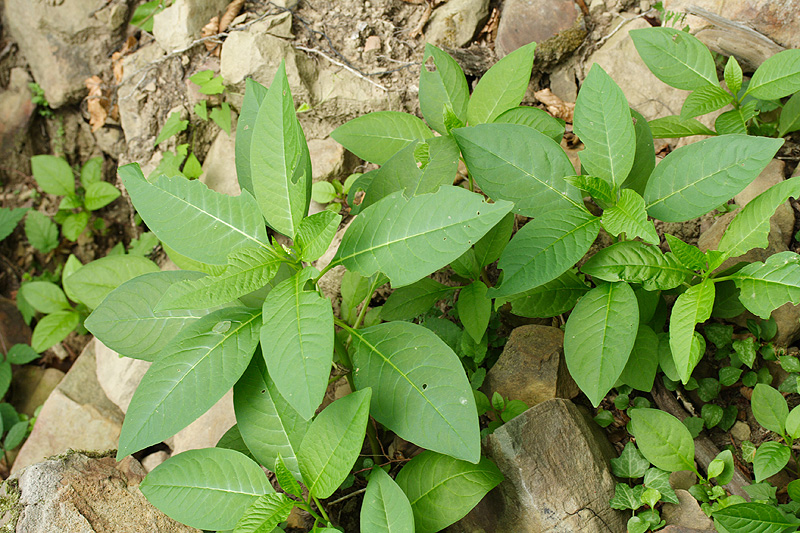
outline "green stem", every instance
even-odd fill
[[[330,524],[330,520],[327,515],[323,507],[317,498],[312,494],[311,496],[316,504],[326,524]]]
[[[330,270],[339,264],[335,261],[333,261],[327,265],[320,273],[319,275],[312,280],[314,284],[317,284],[321,278],[322,277]]]
[[[316,521],[323,522],[326,520],[314,511],[310,504],[304,501],[303,502],[295,501],[295,506],[309,513]]]
[[[376,275],[375,279],[372,283],[368,292],[367,296],[362,303],[362,307],[356,320],[353,326],[353,329],[358,329],[360,326],[365,316],[366,312],[368,308],[368,305],[372,298],[372,296],[377,288],[377,284],[379,280],[379,275]]]
[[[491,287],[493,286],[490,280],[489,279],[486,267],[485,267],[481,269],[480,277],[483,282],[487,287]]]

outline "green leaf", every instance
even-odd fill
[[[648,220],[643,198],[637,193],[630,189],[622,189],[618,203],[612,207],[604,210],[601,221],[604,227],[611,235],[616,236],[624,232],[628,239],[640,238],[647,243],[658,245],[660,240],[653,223]]]
[[[519,105],[525,94],[530,80],[536,44],[532,42],[515,50],[503,58],[494,65],[481,77],[470,98],[467,109],[467,122],[473,126],[483,123],[489,123],[504,112]]]
[[[310,199],[312,178],[310,156],[303,131],[297,119],[283,62],[272,82],[271,88],[261,103],[255,123],[250,149],[251,176],[255,199],[268,224],[277,231],[293,239],[302,218],[307,215]]]
[[[623,483],[617,483],[615,487],[615,496],[610,500],[609,504],[612,509],[625,510],[627,509],[636,510],[643,505],[641,498],[645,488],[641,485],[631,487]]]
[[[785,422],[788,416],[789,412],[786,400],[780,392],[768,385],[762,384],[757,384],[754,389],[751,401],[751,406],[753,415],[761,426],[780,435],[785,435]]]
[[[58,208],[59,211],[68,211],[73,209],[82,208],[82,203],[81,198],[76,194],[70,194],[70,195],[63,197],[60,202]]]
[[[297,481],[301,479],[297,453],[310,424],[298,414],[279,393],[267,372],[265,360],[259,348],[247,369],[234,386],[234,410],[241,435],[248,448],[260,464],[277,473],[278,457],[281,457],[285,467]],[[290,488],[286,482],[281,484],[285,491]]]
[[[791,132],[800,130],[800,92],[793,95],[784,105],[780,115],[778,136],[782,137]]]
[[[40,188],[46,193],[61,196],[73,195],[75,191],[75,179],[72,169],[64,158],[48,155],[36,155],[31,158],[31,167],[33,176]]]
[[[89,220],[89,212],[85,211],[80,211],[82,212],[69,214],[62,224],[62,236],[68,240],[72,241],[76,241],[87,225]]]
[[[663,501],[668,503],[679,504],[679,501],[669,481],[670,473],[664,470],[655,467],[651,468],[645,473],[643,482],[645,487],[649,488],[653,488],[657,490],[661,493]]]
[[[410,285],[394,290],[382,307],[381,316],[385,321],[402,320],[408,320],[416,317],[426,312],[438,301],[448,296],[457,287],[449,287],[430,278],[424,278]]]
[[[414,515],[416,533],[435,533],[462,518],[492,489],[503,480],[502,472],[488,459],[482,456],[478,464],[473,464],[429,451],[424,451],[406,464],[395,479],[397,483],[409,499]]]
[[[790,482],[787,486],[787,492],[790,498],[795,502],[800,501],[800,480],[795,480]]]
[[[389,475],[380,468],[373,468],[361,508],[360,519],[361,530],[377,533],[406,533],[414,531],[414,517],[410,502],[402,490]]]
[[[186,178],[190,179],[195,179],[199,178],[202,174],[202,167],[195,153],[191,152],[187,158],[183,168],[182,172]]]
[[[632,516],[628,521],[626,526],[628,533],[646,533],[650,528],[650,523],[640,516]]]
[[[764,443],[758,447],[753,463],[753,467],[756,483],[760,482],[782,471],[787,465],[791,455],[791,451],[789,447],[781,443],[772,441]]]
[[[280,493],[270,493],[261,495],[258,499],[254,500],[236,524],[233,533],[268,533],[278,526],[278,524],[286,520],[295,504],[295,502],[284,495]]]
[[[650,467],[650,462],[641,454],[632,441],[629,441],[625,446],[619,458],[611,458],[611,465],[612,473],[618,477],[634,479],[642,478]]]
[[[220,107],[215,107],[211,109],[209,116],[219,127],[229,135],[231,132],[231,111],[230,104],[226,102],[223,102]]]
[[[337,128],[331,133],[331,137],[359,158],[382,166],[396,153],[415,140],[424,140],[434,136],[420,119],[410,114],[392,111],[382,111],[367,114],[354,119]]]
[[[800,50],[790,49],[778,53],[765,60],[752,76],[745,94],[761,100],[775,100],[800,91]]]
[[[670,234],[664,234],[665,237],[675,258],[685,267],[690,270],[701,270],[705,268],[706,264],[706,256],[697,247],[685,243],[678,238]]]
[[[699,284],[691,287],[677,298],[670,317],[669,340],[670,348],[676,367],[681,379],[685,385],[703,353],[696,354],[693,349],[695,330],[696,324],[704,322],[709,319],[713,307],[715,292],[713,280],[707,279]]]
[[[739,300],[750,311],[763,319],[768,319],[773,310],[788,302],[800,302],[800,256],[792,252],[787,251],[770,256],[765,263],[755,262],[746,266],[731,276],[740,291]]]
[[[59,286],[51,282],[40,281],[26,282],[20,286],[19,292],[28,303],[33,306],[36,311],[47,314],[72,309],[64,293]]]
[[[582,196],[579,190],[567,182],[563,177],[575,175],[574,167],[560,146],[547,136],[529,127],[513,124],[489,124],[452,131],[461,150],[467,167],[482,191],[494,200],[508,200],[515,203],[514,213],[530,217],[537,217],[551,211],[559,211],[576,207],[583,209]]]
[[[140,485],[141,491],[150,502],[170,517],[192,527],[210,530],[232,530],[239,519],[259,496],[274,492],[265,474],[257,464],[239,452],[221,448],[208,448],[187,451],[171,457],[148,474]]]
[[[726,253],[724,257],[735,257],[746,253],[753,248],[767,248],[770,228],[770,220],[777,208],[791,197],[800,197],[800,176],[782,181],[763,192],[740,210],[728,227],[719,243],[717,249]]]
[[[117,458],[121,458],[170,437],[188,425],[212,407],[238,380],[246,368],[258,342],[258,329],[261,313],[245,308],[226,308],[212,313],[187,326],[167,344],[157,356],[134,393],[122,427]]]
[[[782,144],[783,140],[730,135],[711,138],[681,147],[669,154],[656,168],[650,178],[644,195],[649,216],[668,222],[683,222],[704,214],[724,203],[744,189],[766,166]]]
[[[139,27],[143,30],[152,33],[154,21],[153,20],[153,15],[163,10],[164,9],[163,0],[151,0],[138,6],[132,16],[130,24]]]
[[[675,417],[665,412],[656,409],[638,408],[628,412],[631,419],[631,427],[640,451],[645,458],[658,468],[671,472],[686,470],[696,471],[694,463],[694,444],[688,429]]]
[[[701,412],[701,417],[704,421],[705,427],[709,429],[718,425],[722,419],[723,415],[723,409],[717,405],[708,403],[703,405]]]
[[[24,365],[38,358],[39,354],[30,346],[26,344],[14,344],[8,351],[7,355],[6,355],[8,362],[18,365]]]
[[[608,281],[625,281],[633,283],[641,283],[647,291],[661,290],[668,290],[679,286],[692,272],[679,264],[671,253],[663,254],[658,247],[647,245],[637,241],[623,241],[601,250],[585,263],[581,269],[586,274]]]
[[[578,302],[567,321],[564,332],[564,354],[570,374],[595,407],[597,406],[616,382],[625,367],[636,339],[639,315],[636,297],[630,286],[624,283],[607,283],[591,290]]]
[[[23,420],[14,424],[9,430],[4,439],[3,446],[6,450],[12,450],[16,448],[24,441],[27,434],[29,423],[27,420]]]
[[[158,265],[143,257],[126,255],[117,256],[109,256],[93,261],[82,267],[64,280],[65,291],[72,294],[91,309],[96,309],[109,293],[125,282],[143,274],[159,271]]]
[[[517,232],[503,252],[497,266],[504,271],[504,277],[500,286],[489,291],[489,297],[493,298],[521,293],[555,279],[581,259],[594,241],[600,229],[600,219],[583,210],[571,209],[550,212],[534,219]]]
[[[677,138],[698,135],[716,135],[716,133],[697,120],[692,118],[684,120],[679,115],[671,115],[649,121],[648,124],[651,130],[653,137],[657,139],[670,138]]]
[[[734,55],[729,56],[729,57],[724,70],[724,77],[726,85],[733,95],[738,95],[742,85],[743,77],[742,70]]]
[[[300,249],[300,260],[310,262],[317,259],[325,253],[330,245],[342,219],[341,215],[328,211],[324,211],[305,218],[300,222],[295,239],[296,243]]]
[[[721,135],[726,134],[747,135],[747,120],[752,117],[746,116],[741,109],[734,109],[721,114],[716,118],[714,126],[717,131],[717,133]]]
[[[476,262],[480,269],[494,262],[499,258],[507,245],[512,235],[514,228],[515,218],[513,213],[508,213],[474,245],[473,249]]]
[[[480,342],[485,333],[488,326],[492,308],[492,302],[486,295],[487,289],[486,285],[480,281],[476,281],[461,289],[456,305],[459,318],[465,329],[472,337],[476,342]]]
[[[355,384],[357,389],[371,387],[374,391],[370,413],[379,422],[402,438],[425,448],[471,462],[477,462],[480,454],[480,441],[476,407],[473,394],[457,356],[446,344],[427,328],[407,322],[388,322],[364,329],[351,331]]]
[[[237,179],[242,189],[253,195],[252,173],[250,156],[253,133],[259,109],[267,92],[267,88],[248,77],[246,81],[245,95],[238,120],[235,141],[235,158]]]
[[[145,180],[137,164],[122,166],[118,171],[137,211],[150,229],[160,240],[180,254],[203,263],[218,265],[227,265],[227,255],[233,250],[246,246],[268,246],[266,232],[256,201],[246,191],[237,197],[231,197],[212,191],[199,181],[176,177],[159,176],[152,185]],[[203,239],[196,239],[197,235],[202,235]]]
[[[282,457],[279,453],[275,461],[275,467],[274,469],[277,480],[282,490],[289,494],[300,497],[303,497],[303,490],[293,474],[288,470]],[[300,479],[300,474],[298,473],[296,478]]]
[[[58,228],[54,222],[46,215],[37,211],[32,211],[27,214],[24,228],[26,236],[31,245],[40,252],[45,254],[55,249],[59,245]]]
[[[104,207],[112,202],[121,195],[120,191],[113,185],[107,182],[99,181],[100,182],[91,183],[86,189],[84,204],[89,211],[93,211]]]
[[[467,105],[469,97],[469,89],[466,78],[459,64],[445,52],[427,42],[425,49],[422,68],[420,69],[419,98],[421,112],[430,126],[443,135],[447,135],[448,131],[444,121],[447,105],[463,124],[467,122]]]
[[[186,130],[190,121],[186,120],[181,120],[181,112],[175,111],[169,115],[155,141],[154,146],[158,146],[162,142],[177,134]]]
[[[332,202],[337,197],[336,190],[332,184],[324,181],[320,181],[312,184],[312,189],[311,196],[314,201],[323,205]]]
[[[623,92],[599,64],[595,63],[583,83],[575,104],[574,130],[586,147],[580,154],[582,169],[587,169],[589,174],[598,176],[609,182],[615,190],[624,182],[631,170],[635,155],[635,133],[627,101]]]
[[[261,344],[272,347],[266,360],[269,373],[277,388],[290,405],[308,421],[322,401],[328,384],[334,345],[333,313],[329,301],[314,290],[305,290],[305,284],[318,272],[312,268],[307,268],[270,290],[263,305],[263,325],[261,329]]]
[[[659,341],[654,331],[648,325],[640,324],[632,351],[619,379],[624,383],[632,388],[646,392],[651,391],[658,367],[658,360],[654,355],[658,353]]]
[[[711,465],[716,463],[715,469],[719,469],[720,462],[722,466],[721,471],[714,476],[711,476],[709,472],[709,477],[715,477],[718,484],[721,485],[726,485],[732,481],[735,470],[733,455],[730,449],[726,449],[719,453],[709,466],[709,471],[711,470]]]
[[[795,406],[789,413],[785,421],[785,427],[786,433],[794,439],[800,437],[800,410],[799,406]],[[11,358],[10,353],[9,351],[9,358]]]
[[[653,134],[647,121],[641,114],[630,108],[631,115],[634,123],[634,130],[636,138],[636,147],[633,165],[629,174],[622,187],[632,189],[640,195],[644,194],[647,182],[655,166],[655,155],[653,139]]]
[[[515,315],[532,318],[544,318],[556,316],[572,309],[578,300],[591,289],[572,271],[568,270],[558,277],[540,286],[510,297],[510,302],[512,306],[512,311]]]
[[[567,176],[565,179],[567,182],[588,193],[594,199],[599,201],[601,205],[613,205],[617,202],[617,197],[610,184],[602,178],[588,175]]]
[[[215,447],[229,449],[240,452],[256,462],[256,459],[255,459],[250,452],[242,437],[237,424],[234,424],[217,442]]]
[[[29,208],[6,208],[0,207],[0,241],[1,241],[10,235],[15,229],[17,225],[25,215]]]
[[[694,90],[705,86],[718,84],[714,60],[707,47],[690,33],[667,27],[654,27],[645,29],[632,30],[630,34],[639,55],[653,74],[663,82],[673,87],[684,90]]]
[[[51,347],[62,340],[80,324],[80,315],[76,312],[71,310],[69,311],[61,311],[47,315],[40,320],[34,329],[32,336],[31,345],[34,350],[40,353]]]
[[[733,96],[722,88],[716,85],[707,85],[697,89],[691,93],[684,102],[681,111],[681,119],[685,120],[699,115],[703,115],[722,108],[727,105],[733,102]]]
[[[762,503],[741,503],[713,511],[713,519],[728,531],[734,532],[745,531],[755,533],[783,533],[796,530],[798,526],[796,519],[788,518],[776,507]]]
[[[412,283],[443,267],[461,255],[475,242],[490,230],[513,207],[510,203],[501,201],[491,204],[486,203],[481,196],[457,187],[443,186],[435,193],[425,194],[407,199],[398,191],[364,210],[352,223],[344,236],[334,261],[367,277],[379,271],[385,273],[390,279],[394,288]],[[397,254],[409,253],[411,249],[416,259],[412,262],[400,262],[396,260]]]
[[[327,498],[335,491],[348,475],[362,448],[369,416],[369,408],[372,392],[369,388],[356,391],[332,403],[318,415],[309,427],[298,453],[298,459],[303,479],[311,494],[318,498]]]
[[[103,157],[95,157],[88,160],[81,169],[80,181],[83,187],[88,189],[90,185],[103,181],[102,180]]]
[[[546,112],[538,108],[526,106],[524,107],[516,107],[504,112],[494,119],[493,123],[517,124],[530,127],[551,138],[557,143],[560,143],[565,129],[563,124]]]
[[[193,110],[202,120],[207,121],[208,119],[208,104],[207,100],[202,100],[193,105]],[[248,81],[252,80],[248,77]]]

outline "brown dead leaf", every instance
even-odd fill
[[[491,15],[486,23],[479,33],[479,37],[485,35],[487,42],[495,42],[499,24],[499,10],[495,7],[492,11]]]
[[[113,53],[111,57],[112,61],[112,65],[115,82],[118,86],[122,82],[124,71],[123,73],[122,59],[123,57],[132,53],[139,41],[132,35],[127,38],[127,39],[120,50]]]
[[[569,123],[573,122],[574,109],[575,105],[574,103],[567,103],[551,92],[549,88],[534,92],[535,98],[542,103],[545,104],[547,112],[556,118],[560,118]]]
[[[225,32],[236,17],[240,12],[244,4],[244,0],[232,0],[225,9],[225,10],[219,22],[218,33]]]
[[[89,92],[87,99],[87,105],[90,118],[90,123],[92,127],[92,132],[99,130],[105,123],[109,115],[109,111],[111,103],[109,98],[104,90],[105,86],[101,78],[95,75],[90,77],[85,80],[85,85]]]
[[[202,37],[204,38],[213,36],[219,33],[219,17],[215,16],[202,28],[201,33]],[[206,49],[214,55],[219,56],[219,43],[209,40],[204,43]]]

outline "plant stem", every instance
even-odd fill
[[[311,496],[316,504],[325,522],[329,524],[330,520],[327,515],[323,507],[317,498],[312,494]]]
[[[487,287],[491,287],[493,286],[490,280],[489,279],[486,267],[485,267],[481,269],[480,277],[483,282]]]
[[[325,267],[323,269],[317,277],[313,278],[312,282],[316,285],[319,281],[329,270],[338,265],[338,263],[334,261],[330,263]]]
[[[356,320],[353,326],[353,329],[358,329],[360,326],[366,313],[366,311],[374,293],[377,288],[377,284],[380,276],[376,275],[375,279],[371,285],[367,296],[362,303],[362,307]]]

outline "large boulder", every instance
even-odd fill
[[[212,18],[221,14],[230,0],[176,0],[170,6],[153,17],[153,33],[156,39],[165,50],[171,51],[185,48],[195,40],[201,37],[200,31]]]
[[[439,47],[456,48],[466,47],[470,43],[477,32],[489,17],[489,0],[450,0],[435,9],[425,31],[425,37],[427,41]]]
[[[93,339],[96,362],[96,374],[98,383],[108,398],[119,407],[122,413],[126,413],[134,393],[142,378],[152,364],[147,361],[125,357],[121,357],[118,353],[105,346],[98,338]]]
[[[524,45],[533,42],[539,43],[536,50],[537,64],[544,58],[551,63],[558,60],[565,54],[573,51],[580,45],[586,35],[582,14],[576,2],[572,0],[506,0],[502,7],[496,42],[496,53],[502,57]]]

